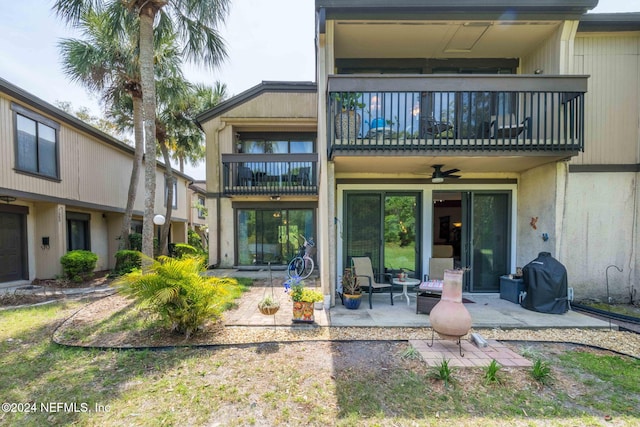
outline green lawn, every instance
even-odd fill
[[[481,368],[453,370],[451,384],[445,387],[421,361],[405,342],[305,342],[207,348],[182,348],[163,351],[111,350],[100,351],[69,348],[53,343],[49,337],[58,324],[81,307],[80,302],[59,302],[34,308],[0,311],[0,394],[3,402],[13,403],[0,412],[0,425],[15,426],[71,425],[96,426],[146,425],[346,425],[350,426],[375,425],[425,426],[432,425],[510,426],[515,425],[605,425],[604,416],[611,416],[616,426],[634,426],[640,423],[640,361],[631,358],[579,351],[574,348],[526,346],[526,356],[532,358],[543,357],[552,369],[553,379],[547,386],[533,380],[526,369],[498,370],[499,382],[488,384]]]

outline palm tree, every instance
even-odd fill
[[[165,223],[161,229],[159,247],[161,253],[166,253],[174,190],[174,181],[173,170],[170,159],[182,156],[190,158],[196,162],[204,157],[204,142],[203,133],[196,124],[195,119],[196,115],[203,111],[214,107],[226,97],[226,85],[217,82],[215,88],[208,87],[204,85],[193,85],[185,81],[178,75],[164,77],[158,81],[158,106],[156,125],[157,141],[166,166],[165,179],[167,187]]]
[[[217,30],[218,25],[227,17],[229,0],[130,0],[124,1],[102,0],[55,0],[53,8],[57,14],[71,24],[77,24],[87,10],[97,10],[106,9],[115,35],[124,33],[122,24],[134,16],[139,19],[140,75],[141,79],[143,120],[146,158],[145,165],[145,202],[143,226],[143,254],[153,257],[153,247],[156,151],[155,142],[155,124],[156,102],[153,55],[154,51],[154,24],[158,34],[168,31],[178,33],[183,56],[211,67],[218,66],[226,56],[224,44]]]

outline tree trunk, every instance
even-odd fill
[[[141,79],[145,145],[145,196],[143,226],[142,251],[146,256],[152,259],[154,255],[153,239],[154,235],[154,225],[153,220],[154,216],[156,185],[156,133],[155,129],[156,101],[156,95],[154,75],[154,49],[153,24],[157,9],[147,6],[140,11],[140,73]]]
[[[165,222],[161,229],[158,249],[160,254],[168,255],[168,237],[170,228],[172,211],[173,209],[174,187],[173,183],[175,179],[173,173],[170,162],[170,158],[169,151],[165,143],[161,142],[159,145],[162,153],[166,168],[165,176],[165,180],[167,187],[166,207],[165,216]]]
[[[121,241],[119,246],[123,249],[131,249],[130,244],[129,237],[131,226],[131,221],[136,197],[141,165],[144,151],[144,145],[142,122],[142,99],[132,94],[133,106],[134,135],[135,145],[135,151],[131,174],[126,207],[122,224],[120,236]]]

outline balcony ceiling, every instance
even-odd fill
[[[398,21],[394,22],[376,21],[337,21],[335,27],[335,58],[515,58],[525,56],[547,40],[559,29],[562,21],[500,21]]]
[[[403,178],[422,178],[429,179],[433,170],[431,166],[437,164],[444,165],[443,170],[456,168],[461,170],[457,174],[464,178],[492,177],[497,176],[501,177],[506,174],[517,174],[542,165],[566,159],[571,154],[565,153],[564,155],[548,156],[541,155],[515,156],[502,155],[488,156],[397,156],[336,156],[334,160],[336,173],[353,174],[395,174]]]

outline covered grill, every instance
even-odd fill
[[[526,297],[521,301],[521,306],[530,310],[544,313],[561,314],[567,312],[569,308],[568,297],[568,281],[566,268],[558,261],[552,257],[550,253],[546,252],[540,252],[535,260],[532,261],[523,268],[523,282],[526,292]]]

